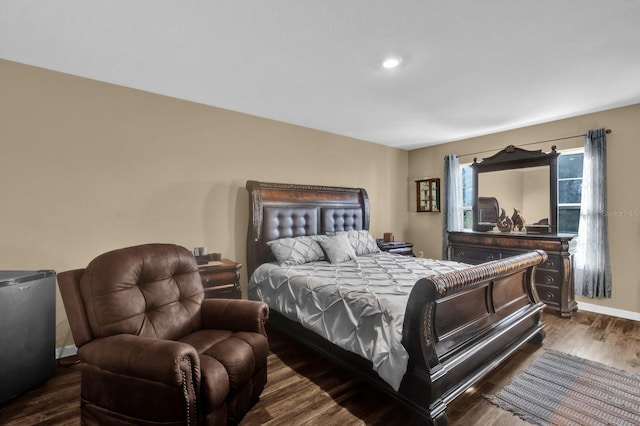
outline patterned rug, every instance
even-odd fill
[[[575,356],[552,350],[546,350],[544,354],[538,358],[504,388],[494,395],[486,395],[487,399],[496,405],[517,415],[524,420],[539,425],[640,425],[640,375],[627,372]]]

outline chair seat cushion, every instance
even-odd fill
[[[224,404],[229,395],[230,390],[228,374],[224,365],[212,357],[205,356],[201,358],[201,382],[202,402],[210,408],[205,412],[210,412],[215,410]]]
[[[258,333],[246,332],[234,332],[226,330],[200,330],[184,337],[179,341],[192,345],[200,355],[201,363],[201,371],[204,384],[208,383],[210,379],[219,380],[219,365],[223,366],[228,376],[229,393],[233,394],[239,390],[259,371],[265,366],[268,353],[268,342],[266,336]],[[214,374],[215,377],[207,377]],[[209,367],[213,370],[208,371]]]

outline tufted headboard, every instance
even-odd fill
[[[247,270],[249,278],[259,265],[275,260],[266,242],[281,238],[325,234],[329,232],[369,229],[369,201],[365,189],[260,182],[250,180],[245,184],[249,194],[249,217],[247,237]]]

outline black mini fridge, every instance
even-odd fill
[[[51,377],[55,371],[55,270],[39,270],[37,271],[0,271],[0,405]]]

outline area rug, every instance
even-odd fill
[[[547,350],[504,388],[494,395],[484,395],[487,399],[496,405],[517,415],[524,420],[539,425],[640,425],[640,375],[627,372],[575,356],[554,350]]]

